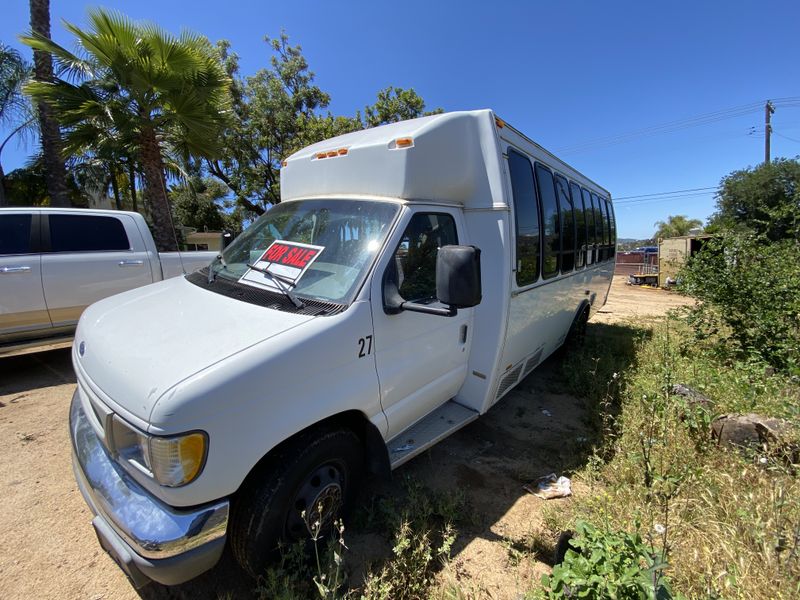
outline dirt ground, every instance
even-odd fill
[[[171,588],[153,585],[137,592],[97,542],[90,522],[91,516],[73,479],[67,424],[69,402],[76,385],[68,349],[56,349],[0,359],[0,467],[0,490],[6,507],[0,514],[0,598],[71,598],[99,599],[252,597],[253,584],[226,555],[216,568],[188,584]],[[451,562],[441,577],[452,578],[479,598],[516,599],[550,567],[534,560],[513,561],[513,548],[525,545],[540,528],[543,501],[522,490],[523,484],[550,472],[570,472],[586,459],[582,435],[585,412],[581,400],[557,393],[558,362],[551,358],[487,414],[395,472],[392,484],[369,483],[361,500],[367,504],[374,496],[400,493],[402,478],[411,477],[434,489],[460,489],[465,492],[471,516],[469,525],[460,527]],[[688,301],[674,293],[626,286],[623,277],[615,277],[607,304],[592,321],[611,325],[627,319],[657,316]],[[347,533],[350,565],[362,566],[387,549],[387,541],[377,534],[351,527]]]

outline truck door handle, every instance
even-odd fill
[[[145,263],[144,262],[143,260],[123,260],[118,263],[119,268],[120,267],[141,266]]]
[[[0,267],[0,273],[26,273],[31,271],[31,266],[7,266],[5,267]]]

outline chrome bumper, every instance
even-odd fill
[[[86,413],[77,389],[70,408],[70,430],[73,447],[73,464],[79,487],[92,510],[103,523],[95,526],[99,536],[120,538],[112,541],[112,545],[117,548],[124,542],[122,554],[128,549],[143,559],[132,558],[133,562],[144,570],[149,578],[168,583],[150,573],[160,562],[168,563],[172,571],[183,556],[194,558],[195,566],[181,565],[179,579],[187,580],[213,565],[219,557],[225,539],[230,503],[224,500],[190,510],[179,510],[162,503],[139,485],[109,455]],[[209,558],[203,548],[211,549],[216,558],[208,566]],[[169,583],[180,583],[170,574]],[[204,569],[196,571],[202,565],[206,565]]]

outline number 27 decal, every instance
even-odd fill
[[[363,337],[358,339],[359,351],[358,357],[361,358],[371,354],[372,350],[372,342],[373,336],[368,334],[365,338]]]

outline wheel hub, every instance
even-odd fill
[[[341,508],[343,500],[343,475],[340,469],[333,465],[323,465],[312,472],[300,487],[287,516],[287,534],[296,539],[309,535],[313,538],[330,529]]]

